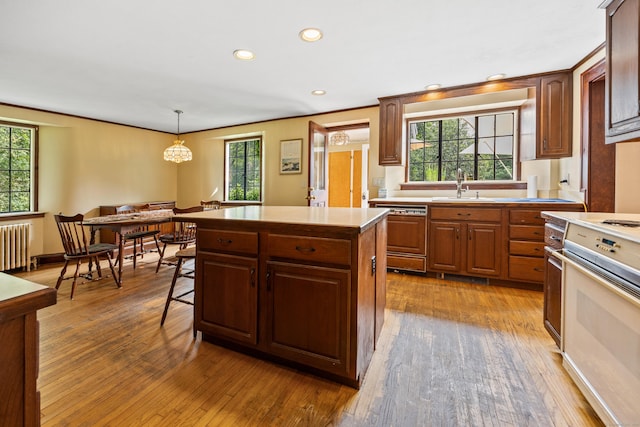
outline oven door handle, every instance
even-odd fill
[[[576,269],[586,276],[592,279],[602,286],[637,306],[640,306],[640,301],[632,295],[612,283],[606,277],[591,270],[564,255],[561,250],[550,252],[550,254],[563,262],[563,269],[568,265]]]

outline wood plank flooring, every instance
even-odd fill
[[[58,303],[39,312],[41,344],[39,386],[41,393],[42,426],[460,426],[601,426],[600,421],[561,366],[561,357],[542,325],[542,296],[539,292],[388,273],[386,322],[364,383],[359,391],[299,371],[254,358],[192,338],[192,307],[173,302],[163,328],[159,324],[173,269],[165,266],[155,275],[156,255],[146,255],[134,272],[130,262],[124,264],[124,287],[118,290],[110,279],[79,285],[74,301],[69,300],[70,282],[64,282],[58,294]],[[60,266],[56,265],[17,275],[54,287]],[[187,278],[180,285],[190,285]]]

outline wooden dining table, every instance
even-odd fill
[[[108,215],[89,218],[84,219],[83,224],[91,228],[91,244],[95,243],[95,233],[101,229],[108,229],[118,234],[118,283],[122,286],[122,269],[124,257],[124,240],[121,236],[134,229],[145,226],[150,226],[170,222],[172,221],[174,215],[172,209],[161,209],[123,214]]]

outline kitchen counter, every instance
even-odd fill
[[[335,208],[264,206],[244,206],[175,216],[176,221],[197,223],[197,245],[195,275],[195,328],[202,332],[204,340],[304,369],[342,383],[358,388],[368,367],[383,324],[386,299],[386,282],[387,208]]]
[[[604,230],[620,238],[627,239],[640,244],[640,214],[634,213],[615,213],[593,212],[566,212],[544,211],[541,213],[547,217],[560,219],[572,223],[579,224],[585,227],[598,231]],[[607,224],[602,222],[606,220],[609,221],[620,222],[623,224]],[[634,226],[623,225],[628,222]]]
[[[456,204],[454,205],[465,204],[482,205],[484,204],[494,206],[511,205],[522,206],[523,204],[538,205],[543,205],[554,204],[555,209],[559,205],[568,205],[572,206],[579,205],[583,203],[564,199],[530,198],[500,198],[482,197],[478,198],[470,197],[463,197],[459,199],[455,197],[390,197],[388,198],[375,198],[369,200],[370,205],[403,205],[410,206],[414,205],[447,204]]]

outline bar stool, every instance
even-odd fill
[[[195,260],[196,254],[196,247],[188,247],[188,248],[180,250],[175,253],[177,260],[176,268],[173,277],[165,305],[161,321],[161,327],[164,324],[171,301],[175,301],[194,306],[194,302],[184,299],[184,297],[194,292],[193,287],[189,290],[182,293],[176,296],[173,295],[175,286],[178,278],[185,277],[193,279],[195,278],[194,274],[195,270],[190,270],[183,272],[182,268],[185,262],[189,260]],[[193,335],[195,338],[197,333],[194,322],[193,329]]]

